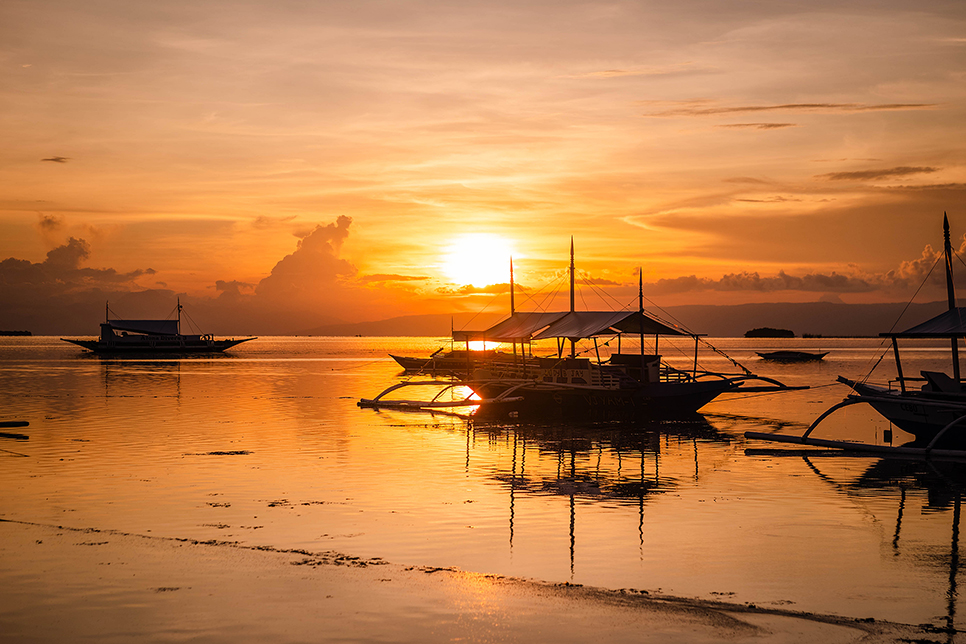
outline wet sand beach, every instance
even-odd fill
[[[607,590],[357,558],[334,552],[287,551],[226,542],[171,538],[0,520],[0,560],[4,576],[18,580],[0,590],[0,641],[7,642],[374,642],[592,642],[923,642],[960,641],[949,634],[912,626],[650,594],[644,589]]]

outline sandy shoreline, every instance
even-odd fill
[[[630,590],[618,591],[484,575],[455,570],[411,567],[328,552],[286,551],[218,541],[206,542],[5,520],[0,522],[0,641],[7,642],[171,642],[442,642],[446,641],[663,642],[917,642],[950,641],[950,635],[913,626],[656,595]]]

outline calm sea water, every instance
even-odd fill
[[[53,338],[0,338],[0,420],[28,420],[29,441],[0,440],[0,518],[182,538],[231,540],[253,545],[336,551],[403,564],[426,565],[613,588],[633,588],[851,616],[957,625],[958,506],[966,471],[956,464],[745,452],[768,446],[743,439],[745,430],[797,432],[848,392],[834,377],[864,375],[883,351],[878,339],[712,340],[714,345],[758,373],[812,389],[774,394],[728,395],[703,408],[703,418],[689,422],[547,425],[486,424],[451,416],[359,409],[355,403],[401,379],[388,352],[422,356],[447,344],[435,338],[260,338],[223,356],[167,360],[102,359]],[[870,411],[851,407],[832,418],[821,434],[880,442],[889,424]],[[778,348],[830,351],[823,363],[783,365],[759,360],[754,351]],[[943,347],[911,350],[906,357],[919,368],[948,369]],[[663,354],[674,363],[689,365],[694,347],[661,341]],[[728,370],[730,362],[703,348],[699,359],[706,368]],[[880,368],[884,379],[891,374],[890,355]]]

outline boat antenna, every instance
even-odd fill
[[[512,316],[515,312],[514,293],[514,282],[513,263],[512,256],[510,256],[510,312]]]

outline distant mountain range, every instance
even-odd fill
[[[730,305],[688,305],[668,307],[662,311],[646,309],[659,317],[678,323],[692,331],[716,337],[742,337],[747,330],[759,327],[772,327],[792,330],[796,336],[809,335],[836,337],[876,336],[882,332],[908,328],[940,313],[947,308],[945,301],[908,305],[904,303],[858,304],[814,302],[810,303],[773,303]],[[449,337],[451,328],[481,330],[499,321],[505,316],[494,314],[483,315],[459,314],[452,316],[444,314],[429,314],[398,317],[369,322],[330,324],[303,331],[299,335],[378,336],[430,336]]]

